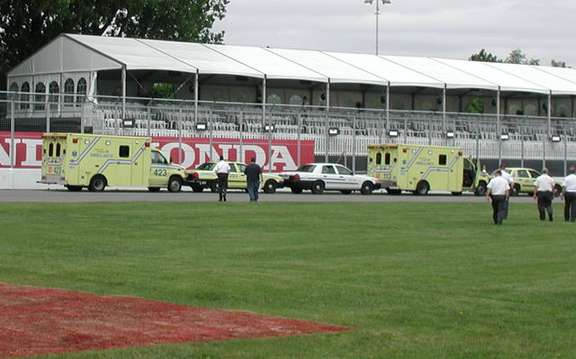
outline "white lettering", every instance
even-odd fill
[[[256,157],[256,163],[261,166],[263,167],[266,163],[266,153],[264,149],[260,146],[256,145],[246,145],[246,144],[242,146],[242,151],[241,158],[245,158],[249,161],[251,161],[252,157]],[[251,153],[249,157],[246,156],[247,153]]]
[[[184,167],[184,168],[188,168],[193,166],[196,158],[194,149],[189,145],[185,143],[181,144],[182,151],[181,155],[184,155],[180,159],[180,165]],[[179,143],[167,143],[162,147],[161,151],[168,159],[173,149],[181,150]]]
[[[21,164],[22,166],[37,167],[41,167],[41,157],[39,160],[37,157],[37,148],[42,146],[42,139],[23,139],[22,141],[26,146],[26,153],[25,160]]]
[[[287,171],[296,170],[297,168],[296,164],[290,152],[286,146],[272,146],[272,157],[270,161],[271,166],[273,171]]]
[[[9,138],[5,138],[5,143],[8,144],[8,151],[4,150],[4,146],[0,146],[0,164],[1,166],[10,167],[11,163],[10,158],[10,153],[11,139]],[[15,148],[17,144],[22,143],[20,139],[15,138],[14,141],[14,146]],[[14,165],[16,166],[17,165],[16,161],[16,157],[14,160]],[[17,153],[16,149],[14,153]]]
[[[198,157],[198,164],[200,164],[214,160],[218,160],[218,153],[217,148],[213,146],[211,148],[210,144],[196,144],[196,148],[197,148],[199,152]]]

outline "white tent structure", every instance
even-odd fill
[[[240,76],[260,81],[263,94],[261,98],[263,110],[266,106],[267,80],[281,80],[308,81],[324,85],[327,99],[323,104],[329,109],[331,86],[337,84],[355,84],[381,87],[386,94],[387,111],[390,106],[390,89],[398,87],[418,87],[442,91],[442,111],[446,113],[446,98],[448,90],[469,89],[492,91],[496,94],[498,105],[495,110],[500,114],[500,98],[502,92],[518,92],[548,97],[549,105],[553,96],[576,96],[576,70],[524,65],[499,64],[421,57],[383,56],[315,51],[216,45],[124,38],[63,34],[17,66],[8,75],[8,89],[32,92],[77,92],[96,93],[95,84],[99,72],[111,70],[121,71],[121,90],[125,111],[127,74],[132,71],[171,71],[186,74],[195,82],[194,100],[197,112],[199,75],[217,75]],[[574,103],[572,99],[571,117],[575,114]],[[71,79],[72,88],[66,83],[65,79]],[[551,106],[547,106],[550,119]]]

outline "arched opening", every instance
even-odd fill
[[[45,83],[40,82],[38,83],[37,83],[35,87],[34,106],[34,110],[38,110],[39,111],[45,110],[45,100],[46,88],[44,84]]]
[[[80,78],[77,84],[77,92],[76,103],[79,104],[83,103],[85,101],[85,97],[87,94],[87,82],[85,78]]]
[[[30,99],[30,94],[29,96],[30,89],[30,85],[28,82],[24,82],[21,87],[20,102],[20,109],[22,110],[26,110],[30,108],[30,103],[29,105]]]
[[[65,82],[64,87],[64,91],[65,95],[64,98],[64,102],[65,106],[71,106],[74,102],[74,97],[73,95],[75,91],[75,87],[74,80],[70,78],[68,78]]]
[[[52,81],[49,86],[49,91],[50,97],[49,95],[50,109],[53,110],[58,110],[60,88],[58,82],[54,81]]]

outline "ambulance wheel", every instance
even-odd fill
[[[487,184],[483,181],[479,183],[478,186],[475,191],[475,195],[478,196],[483,196],[486,194],[487,188]]]
[[[430,188],[429,185],[426,181],[420,181],[417,185],[416,189],[414,192],[415,195],[427,195],[429,191]]]
[[[313,194],[321,194],[324,192],[325,186],[323,182],[321,181],[317,181],[313,183],[311,190]]]
[[[291,187],[291,192],[294,194],[301,194],[303,192],[302,188],[298,187]]]
[[[158,192],[162,189],[159,187],[150,187],[147,189],[151,192]]]
[[[209,185],[210,190],[212,193],[216,193],[218,190],[217,184],[214,180],[213,182],[210,182]]]
[[[101,175],[97,175],[93,177],[92,178],[88,187],[89,191],[94,192],[103,192],[105,188],[107,185],[107,181],[105,177]]]
[[[73,192],[77,192],[82,191],[83,186],[79,186],[67,185],[66,187],[69,191]]]
[[[513,188],[511,192],[511,195],[514,196],[518,196],[520,194],[521,188],[519,184],[514,184]]]
[[[266,193],[275,193],[276,191],[277,184],[276,181],[272,180],[267,180],[269,181],[266,181],[263,187],[263,192]]]
[[[369,183],[368,181],[363,183],[360,190],[361,194],[366,195],[368,195],[372,193],[374,188],[374,186],[370,181]]]
[[[174,176],[170,178],[168,183],[168,187],[167,187],[169,192],[180,192],[182,185],[182,180],[180,177]]]

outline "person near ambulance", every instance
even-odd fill
[[[506,164],[502,163],[500,167],[501,177],[507,181],[509,186],[509,194],[510,192],[511,194],[514,189],[514,180],[510,173],[506,171]],[[509,197],[508,195],[504,205],[504,219],[508,219],[509,205]]]
[[[231,169],[230,165],[225,161],[223,156],[220,156],[220,161],[215,165],[214,172],[216,173],[217,177],[219,199],[220,203],[222,201],[226,202],[227,200],[228,177]]]
[[[563,194],[565,203],[564,212],[564,217],[566,222],[576,222],[576,166],[571,166],[569,170],[570,174],[564,179],[563,188]]]
[[[535,189],[533,197],[537,200],[538,211],[540,220],[543,221],[546,219],[546,212],[548,215],[549,221],[553,221],[553,210],[552,203],[554,196],[554,190],[555,182],[553,178],[549,175],[548,170],[544,168],[541,175],[537,177],[534,183]]]
[[[256,159],[257,158],[253,157],[249,165],[245,168],[244,173],[246,176],[247,185],[247,189],[249,196],[250,202],[257,202],[259,198],[258,190],[259,192],[260,183],[262,180],[262,170],[260,166],[256,163]]]
[[[509,197],[509,193],[510,189],[508,181],[502,177],[502,173],[500,169],[495,172],[495,177],[491,179],[487,187],[486,197],[491,203],[493,211],[493,221],[495,225],[501,225],[505,217],[505,204]]]

